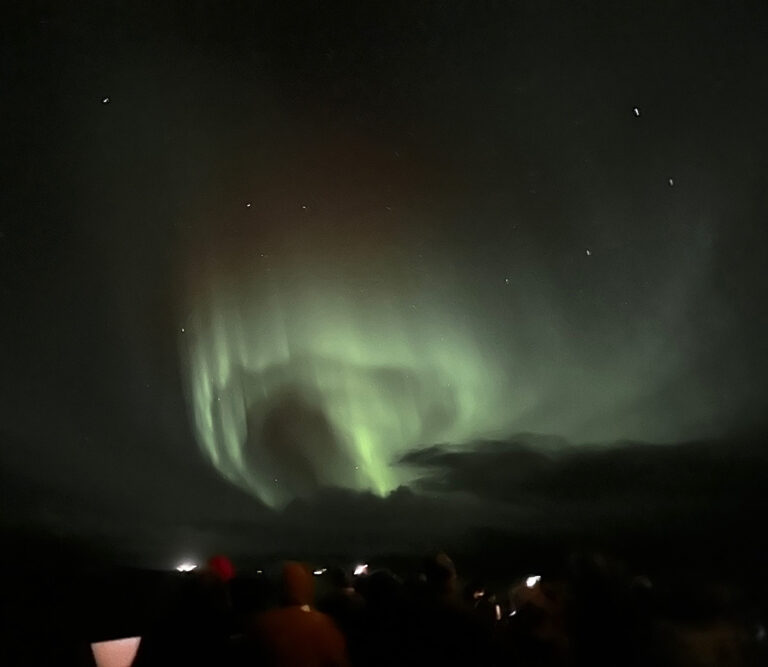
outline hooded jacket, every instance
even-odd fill
[[[282,580],[282,607],[263,613],[256,619],[254,633],[259,651],[266,664],[275,667],[347,667],[348,663],[345,640],[341,633],[329,617],[311,608],[314,589],[314,584],[311,573],[300,563],[288,562],[283,565]]]

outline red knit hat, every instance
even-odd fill
[[[210,558],[208,562],[208,569],[215,574],[223,581],[227,582],[235,576],[235,569],[230,559],[223,555],[217,555]]]

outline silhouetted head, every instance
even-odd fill
[[[375,571],[368,579],[367,596],[368,601],[375,605],[383,606],[390,605],[396,602],[401,592],[402,584],[391,572],[384,570]]]
[[[455,567],[451,559],[444,553],[439,553],[426,559],[424,563],[424,573],[428,587],[433,593],[446,594],[452,592],[456,584],[457,576]]]
[[[311,604],[314,592],[314,582],[311,573],[302,563],[288,561],[283,564],[281,587],[281,600],[284,605],[289,606],[302,606]]]
[[[328,581],[334,588],[341,589],[349,588],[352,586],[351,579],[346,571],[340,567],[337,566],[328,568],[326,575]]]

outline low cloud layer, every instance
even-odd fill
[[[438,446],[408,454],[401,460],[403,464],[419,466],[424,472],[418,484],[419,489],[434,491],[466,491],[483,498],[512,502],[527,502],[535,500],[550,500],[556,502],[632,502],[640,499],[662,503],[687,499],[710,500],[714,497],[756,497],[763,487],[760,473],[768,470],[768,455],[763,451],[763,440],[710,441],[668,445],[637,443],[571,447],[564,441],[522,436],[506,441],[484,442],[467,449]]]
[[[8,476],[4,496],[15,500],[4,517],[19,526],[56,527],[57,534],[110,545],[125,559],[154,566],[170,565],[174,558],[222,551],[242,556],[294,555],[304,557],[338,555],[360,558],[390,553],[416,554],[439,548],[475,550],[482,553],[514,550],[531,538],[568,548],[580,542],[602,543],[614,540],[670,546],[697,543],[713,550],[739,542],[743,551],[768,513],[764,483],[768,478],[768,456],[762,438],[723,440],[661,445],[618,443],[597,446],[574,445],[560,438],[528,434],[497,441],[483,441],[466,446],[436,445],[408,453],[398,461],[417,481],[382,497],[366,492],[326,488],[277,510],[266,507],[203,468],[177,476],[178,494],[149,514],[142,503],[128,497],[116,498],[108,510],[113,521],[103,522],[103,505],[92,505],[84,488],[82,493],[64,492],[64,483],[26,488]]]

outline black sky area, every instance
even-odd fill
[[[208,2],[13,2],[5,6],[1,52],[2,174],[0,233],[0,342],[3,361],[0,394],[0,525],[6,535],[44,535],[101,547],[121,560],[156,565],[222,548],[236,553],[331,552],[342,544],[350,553],[417,552],[440,544],[467,545],[482,531],[568,540],[623,535],[705,537],[704,525],[742,536],[765,517],[768,456],[765,440],[768,402],[768,123],[768,6],[758,2]],[[469,431],[461,443],[442,436],[390,457],[393,469],[413,471],[413,481],[382,498],[359,489],[326,488],[275,510],[219,473],[200,447],[181,348],[189,317],[188,296],[208,295],[208,255],[234,283],[268,244],[273,277],[342,264],[356,280],[370,265],[376,298],[420,313],[433,306],[463,330],[503,379],[489,393],[519,390],[533,399],[492,434]],[[304,466],[301,448],[285,453],[284,465]],[[314,418],[335,447],[325,415]]]

